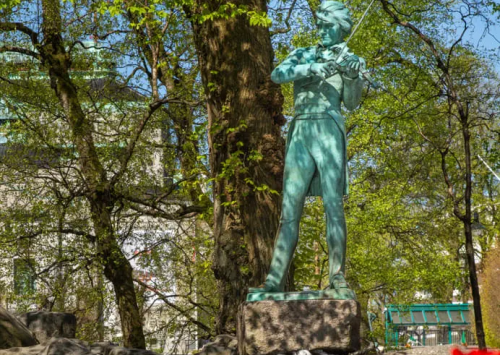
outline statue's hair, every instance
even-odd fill
[[[343,3],[328,0],[322,2],[316,12],[317,17],[322,20],[327,22],[334,23],[339,23],[342,33],[342,38],[348,35],[351,31],[353,23],[348,10]]]

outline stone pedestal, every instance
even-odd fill
[[[75,338],[76,334],[76,325],[77,321],[75,315],[67,313],[36,311],[38,312],[28,312],[18,317],[23,323],[34,335],[38,342],[43,343],[53,337]]]
[[[308,299],[306,300],[292,300],[282,301],[268,300],[244,303],[240,311],[238,342],[240,355],[272,355],[303,350],[323,350],[329,353],[347,353],[356,351],[360,349],[360,327],[361,319],[359,303],[354,300]]]

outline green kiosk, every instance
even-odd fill
[[[462,344],[473,345],[476,343],[475,338],[471,330],[471,313],[469,304],[415,304],[413,305],[388,305],[385,311],[385,338],[386,346],[404,346],[407,344],[414,346],[427,346],[451,344]]]

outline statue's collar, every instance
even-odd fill
[[[344,49],[346,46],[347,45],[346,42],[343,42],[339,43],[329,47],[327,47],[320,43],[317,44],[317,51],[323,51],[328,49],[336,53],[340,53],[340,51]]]
[[[347,45],[345,42],[344,42],[328,47],[326,47],[319,43],[318,44],[316,48],[316,61],[321,63],[322,62],[334,59],[335,60],[339,60],[339,57],[342,52],[342,57],[345,57],[347,53],[345,49]],[[333,52],[333,58],[332,56],[331,52],[332,54]],[[328,51],[330,51],[330,55],[329,53]]]

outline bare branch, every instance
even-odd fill
[[[286,28],[277,29],[273,31],[272,31],[270,35],[273,36],[277,34],[282,34],[287,33],[291,30],[291,26],[289,23],[291,16],[293,10],[297,1],[298,0],[293,0],[293,1],[288,11],[288,12],[287,16],[285,20]]]
[[[25,48],[13,46],[3,46],[1,47],[0,48],[0,53],[5,52],[11,52],[23,54],[34,58],[40,60],[41,58],[39,54],[31,50]]]
[[[38,33],[34,31],[25,25],[21,23],[15,22],[0,22],[0,31],[19,31],[29,36],[33,45],[36,46],[39,44],[38,39]]]
[[[135,131],[131,139],[128,143],[125,149],[125,153],[123,157],[119,171],[113,176],[110,182],[110,186],[114,186],[121,177],[122,177],[126,170],[129,162],[133,154],[136,145],[145,127],[156,110],[169,101],[169,99],[164,99],[160,100],[157,100],[150,104],[147,111],[144,114],[142,118],[137,126]]]
[[[451,46],[448,52],[447,59],[447,65],[449,68],[450,64],[450,61],[454,50],[457,45],[462,42],[462,40],[469,27],[465,19],[467,16],[462,15],[461,17],[461,21],[465,24],[464,25],[463,29],[459,37]]]
[[[401,20],[400,18],[390,7],[394,8],[395,7],[386,0],[380,0],[382,4],[384,11],[393,19],[394,23],[398,24],[403,27],[410,29],[414,33],[423,41],[427,44],[433,55],[437,63],[438,67],[444,73],[448,74],[448,68],[442,59],[440,54],[436,47],[435,48],[434,42],[414,25],[410,22]]]
[[[135,282],[148,290],[152,292],[168,306],[172,308],[177,311],[185,317],[191,322],[199,327],[211,335],[211,328],[199,321],[192,317],[188,312],[188,311],[180,307],[171,301],[163,294],[153,287],[142,281],[134,277]]]

